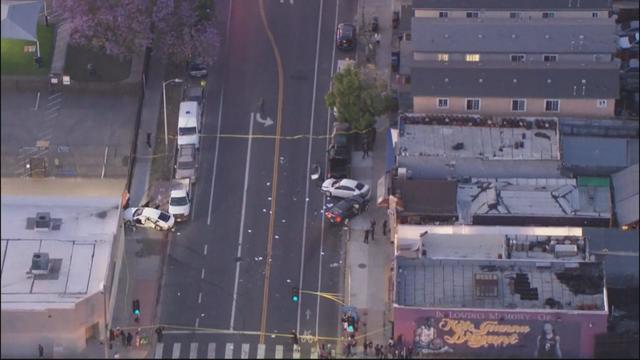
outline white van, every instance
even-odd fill
[[[201,131],[202,119],[202,115],[198,108],[198,103],[195,101],[185,101],[180,103],[178,126],[178,146],[193,144],[199,149],[199,136]]]

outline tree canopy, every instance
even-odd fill
[[[117,56],[126,57],[139,52],[149,45],[161,56],[170,61],[181,63],[195,58],[206,64],[212,64],[217,56],[221,38],[215,26],[214,0],[200,0],[192,1],[168,0],[57,0],[57,5],[71,27],[71,43],[83,45]]]
[[[383,114],[389,111],[392,105],[391,98],[384,93],[384,85],[364,78],[358,70],[352,67],[347,68],[335,74],[332,80],[332,89],[325,97],[325,102],[329,108],[335,109],[334,113],[338,122],[345,122],[350,124],[353,129],[358,130],[364,130],[370,128],[375,123],[375,117]]]

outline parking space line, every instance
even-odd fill
[[[180,358],[180,353],[181,343],[174,343],[173,346],[172,353],[172,357],[173,359],[177,359]]]

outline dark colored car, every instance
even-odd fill
[[[330,157],[328,163],[328,171],[327,178],[341,179],[350,177],[350,171],[349,162],[347,159]]]
[[[367,199],[361,196],[354,196],[354,197],[343,199],[327,210],[325,212],[325,216],[330,223],[337,224],[348,224],[351,218],[352,218],[363,212],[366,208],[367,204]]]
[[[346,123],[334,122],[330,148],[330,157],[335,158],[350,159],[350,155],[351,150],[350,143],[350,135],[351,127]]]
[[[338,24],[336,35],[336,45],[338,49],[345,50],[350,50],[355,47],[356,39],[356,29],[354,25],[345,23]]]
[[[198,78],[206,77],[208,75],[207,66],[202,63],[196,60],[193,60],[189,62],[188,67],[188,71],[189,75],[193,77]]]

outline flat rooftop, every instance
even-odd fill
[[[615,203],[615,209],[618,222],[621,225],[627,225],[637,223],[640,219],[640,168],[638,164],[636,164],[612,175],[613,188]]]
[[[450,308],[499,309],[549,309],[580,310],[606,310],[604,294],[604,277],[601,263],[573,262],[556,262],[538,263],[530,261],[514,260],[444,260],[424,258],[412,259],[396,257],[396,304],[403,306]]]
[[[567,1],[547,0],[523,0],[511,1],[507,4],[500,0],[474,0],[473,4],[465,0],[412,0],[413,8],[450,9],[487,10],[500,10],[504,11],[525,10],[567,10],[571,11],[580,10],[598,10],[596,9],[606,10],[610,8],[609,0],[571,0]]]
[[[392,185],[392,193],[400,199],[398,206],[401,208],[402,213],[406,214],[444,216],[457,216],[456,200],[457,192],[457,181],[435,180],[405,179],[393,178]]]
[[[517,219],[518,225],[585,225],[591,221],[597,221],[601,220],[606,224],[611,217],[611,195],[609,187],[599,186],[576,186],[576,179],[520,179],[516,178],[504,179],[472,178],[470,183],[458,185],[458,205],[459,219],[466,224],[478,224],[491,225],[487,221],[500,225],[510,224]]]
[[[557,118],[493,118],[489,117],[410,113],[399,115],[399,127],[394,138],[394,146],[397,166],[409,169],[413,178],[432,179],[440,179],[470,177],[520,177],[524,178],[553,177],[562,177],[559,148],[559,138],[557,130]]]
[[[104,281],[111,254],[112,244],[118,228],[120,199],[124,186],[124,180],[72,179],[46,179],[42,180],[2,178],[1,215],[2,287],[2,309],[35,310],[70,307],[87,296],[100,290],[100,283]],[[46,274],[27,274],[32,265],[32,258],[35,252],[49,254],[50,271]],[[58,225],[48,230],[34,229],[36,213],[49,212],[52,223]]]

